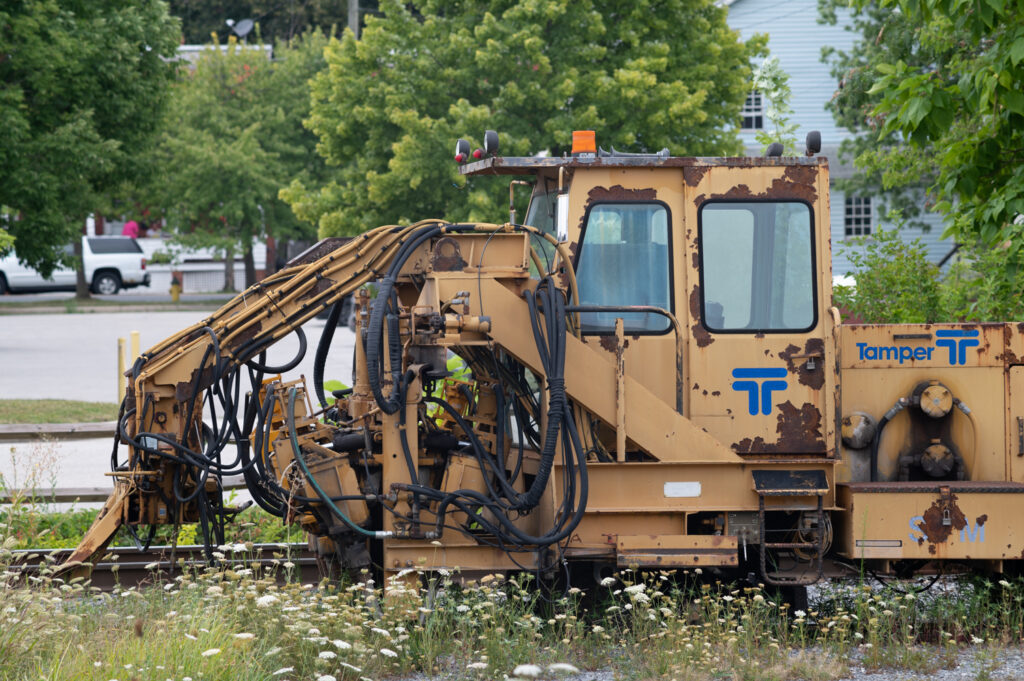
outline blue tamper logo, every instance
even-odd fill
[[[738,391],[746,391],[748,395],[748,407],[750,415],[757,415],[759,412],[764,415],[769,415],[772,410],[771,396],[773,392],[784,390],[789,386],[786,380],[779,380],[788,376],[787,368],[737,368],[732,371],[733,378],[742,380],[737,380],[732,383],[732,389]]]

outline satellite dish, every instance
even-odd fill
[[[232,27],[232,31],[241,38],[245,38],[252,30],[254,26],[254,21],[251,19],[244,19],[239,21]]]

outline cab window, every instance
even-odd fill
[[[631,202],[627,203],[603,203],[592,205],[587,212],[576,267],[576,273],[581,303],[585,305],[616,306],[640,305],[654,306],[671,311],[669,212],[664,204],[656,202]],[[628,312],[587,312],[580,315],[583,333],[614,333],[615,318],[622,317],[626,332],[631,334],[664,333],[669,329],[669,320],[659,314]]]
[[[525,223],[551,235],[556,237],[556,212],[557,184],[549,178],[538,177],[527,211]],[[530,240],[532,248],[536,251],[540,260],[547,265],[547,269],[550,270],[555,257],[555,246],[545,239],[533,236]],[[532,260],[530,264],[532,276],[540,276]]]
[[[701,206],[699,221],[699,242],[703,323],[710,331],[729,332],[777,332],[810,330],[816,323],[816,303],[811,210],[808,205],[800,202],[713,202]]]

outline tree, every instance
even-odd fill
[[[1021,0],[880,0],[877,8],[861,0],[857,7],[880,26],[875,47],[861,45],[863,70],[852,74],[855,96],[848,98],[846,112],[864,114],[869,106],[868,120],[883,147],[860,155],[857,164],[880,178],[885,187],[909,186],[915,182],[925,183],[937,209],[952,218],[948,233],[961,242],[979,241],[987,245],[1009,240],[1009,250],[1020,262],[1024,241],[1014,219],[1024,212],[1024,4]]]
[[[856,161],[857,171],[851,178],[836,179],[836,186],[851,195],[871,196],[880,215],[893,211],[899,213],[906,227],[926,228],[926,223],[921,221],[927,188],[933,180],[933,168],[929,161],[932,149],[903,144],[902,138],[895,130],[880,135],[880,119],[872,112],[881,100],[881,94],[871,91],[878,77],[877,66],[892,60],[902,60],[922,68],[930,64],[946,64],[953,50],[950,46],[937,45],[930,49],[923,48],[918,39],[918,28],[901,13],[869,3],[849,9],[849,29],[860,36],[848,53],[829,47],[823,48],[822,60],[828,62],[839,87],[826,106],[832,113],[837,124],[857,134],[843,141],[840,148],[840,156]],[[820,22],[835,24],[838,20],[837,10],[848,8],[848,0],[819,0]]]
[[[572,129],[597,129],[601,146],[652,152],[668,146],[676,153],[701,154],[739,153],[739,112],[749,87],[751,56],[760,53],[764,42],[760,37],[744,45],[725,23],[726,10],[710,0],[640,0],[627,4],[610,0],[581,0],[574,2],[487,0],[381,2],[382,17],[369,17],[359,42],[349,32],[327,48],[328,70],[315,78],[309,127],[320,137],[319,151],[336,170],[334,181],[323,186],[296,181],[282,194],[299,216],[319,225],[320,236],[358,233],[376,225],[440,216],[452,219],[500,219],[504,184],[485,177],[466,181],[451,160],[455,139],[465,136],[480,142],[485,127],[499,131],[503,155],[526,155],[545,151],[557,156],[570,149]]]
[[[79,238],[86,216],[108,201],[108,194],[130,179],[157,125],[174,69],[167,60],[175,55],[179,27],[162,2],[62,0],[27,0],[0,5],[0,128],[4,136],[0,148],[0,226],[16,238],[18,258],[47,276],[62,259],[62,246],[73,241],[80,250]],[[87,295],[80,270],[80,295]]]
[[[290,44],[280,44],[273,63],[261,47],[243,47],[232,38],[224,51],[215,46],[204,52],[194,71],[185,72],[177,85],[156,158],[161,171],[150,185],[147,203],[161,208],[178,241],[188,246],[214,247],[225,251],[225,290],[233,290],[233,254],[241,252],[245,261],[247,286],[255,281],[252,249],[255,239],[267,235],[286,236],[309,232],[277,197],[279,191],[292,177],[318,182],[324,164],[314,155],[315,137],[301,125],[309,110],[308,80],[324,65],[322,56],[327,37],[313,30]]]
[[[847,248],[847,255],[854,267],[855,286],[838,285],[833,288],[834,304],[865,323],[927,323],[950,320],[942,306],[942,286],[938,268],[927,260],[927,249],[918,238],[908,242],[901,238],[897,229],[881,230],[860,240],[865,248]]]
[[[761,93],[767,101],[765,116],[770,126],[755,133],[757,141],[765,147],[764,152],[773,143],[783,144],[783,155],[791,156],[799,153],[795,135],[798,125],[790,122],[789,115],[793,113],[790,105],[791,95],[788,75],[781,67],[776,56],[770,56],[765,58],[755,70],[752,79],[752,89]]]

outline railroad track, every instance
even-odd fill
[[[91,585],[104,590],[112,590],[117,584],[123,587],[141,586],[171,579],[183,572],[201,570],[210,565],[202,547],[198,545],[176,546],[152,546],[143,552],[134,547],[113,547],[107,549],[92,570]],[[226,563],[243,563],[246,568],[256,563],[268,569],[276,565],[279,578],[282,582],[286,576],[285,561],[295,565],[291,570],[293,578],[307,584],[319,581],[321,574],[315,556],[306,543],[286,543],[256,544],[242,552],[228,552],[225,559]],[[13,556],[8,570],[21,573],[26,576],[38,574],[44,566],[62,564],[74,549],[28,549],[12,551]]]

